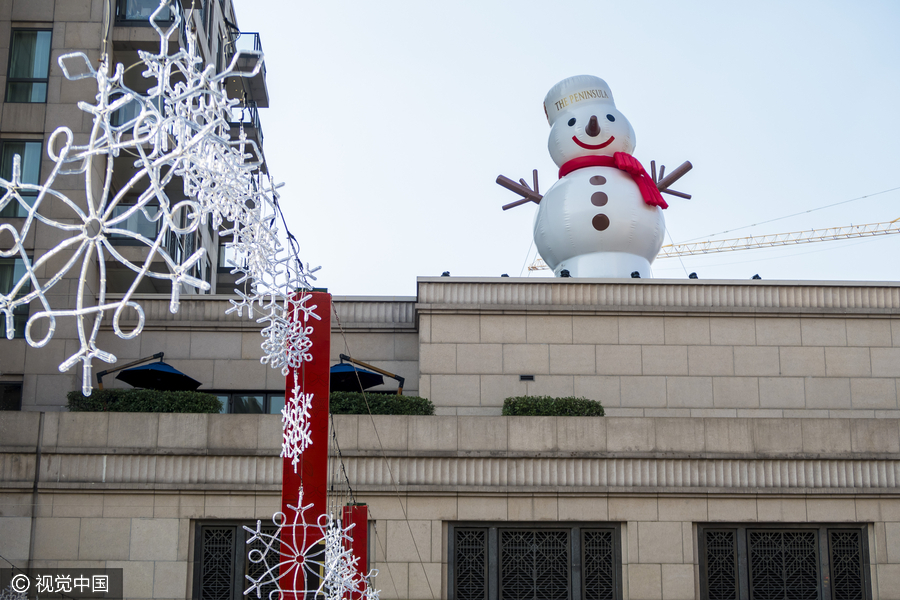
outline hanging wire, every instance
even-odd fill
[[[377,518],[375,518],[374,513],[369,506],[370,523],[372,521],[373,536],[376,546],[376,552],[372,553],[371,559],[372,569],[377,569],[377,551],[380,547],[383,556],[385,557],[385,568],[391,581],[395,594],[400,594],[393,576],[392,570],[388,565],[386,558],[386,540],[384,540],[378,535],[377,522]]]
[[[824,206],[810,209],[792,214],[771,219],[752,224],[701,236],[682,241],[681,243],[687,243],[693,241],[704,239],[719,235],[730,233],[757,226],[806,214],[860,200],[880,195],[894,191],[900,190],[900,186],[865,195]]]
[[[362,391],[363,397],[376,439],[378,443],[382,458],[388,472],[392,488],[400,506],[408,530],[420,565],[422,567],[424,578],[432,598],[437,598],[429,580],[425,566],[414,535],[409,522],[408,513],[400,495],[398,485],[389,461],[380,438],[374,418],[369,404],[367,395],[362,386],[358,370],[354,369],[359,386]],[[352,357],[338,312],[333,302],[332,304],[332,311],[339,328],[348,356]]]
[[[329,445],[329,497],[328,511],[338,520],[342,517],[343,506],[356,504],[356,498],[349,479],[343,457],[337,438],[333,415],[330,415],[332,433]]]
[[[681,256],[678,256],[679,261],[683,270],[685,274],[685,276],[689,276],[689,274],[685,266]],[[665,232],[669,239],[670,243],[674,245],[674,242],[668,228],[667,229],[666,227]]]
[[[529,258],[531,254],[532,249],[534,245],[533,236],[528,250],[526,254],[525,260],[521,268],[519,274],[520,278],[525,271],[525,270],[529,262]],[[528,274],[530,277],[530,270]]]

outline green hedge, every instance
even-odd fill
[[[600,402],[585,398],[567,397],[556,398],[547,396],[522,396],[518,397],[510,397],[505,399],[502,411],[503,416],[604,416],[605,412]]]
[[[108,389],[104,390],[93,390],[91,396],[86,397],[78,390],[67,393],[69,411],[76,412],[145,412],[168,413],[219,413],[222,409],[221,401],[214,394],[192,391],[166,391],[135,389]]]
[[[330,413],[335,414],[366,414],[387,415],[434,415],[434,406],[429,400],[421,397],[371,393],[365,394],[358,392],[346,392],[339,391],[330,393]],[[368,399],[368,407],[365,403]]]

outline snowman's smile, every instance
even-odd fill
[[[600,144],[595,145],[587,144],[581,141],[575,136],[573,136],[572,139],[576,144],[583,148],[591,150],[596,150],[604,148],[611,144],[615,140],[615,136],[611,136],[608,140]]]

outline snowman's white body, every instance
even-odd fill
[[[548,190],[541,201],[534,221],[534,241],[543,259],[557,275],[564,269],[573,277],[588,277],[607,278],[630,277],[635,270],[644,278],[651,276],[650,265],[658,253],[663,242],[665,226],[662,210],[645,203],[637,186],[630,175],[616,168],[595,166],[579,169],[563,177]],[[594,226],[594,218],[605,214],[609,225],[601,231]],[[592,202],[592,196],[598,193],[606,194],[608,199],[604,205],[598,206]],[[591,184],[591,178],[605,178],[605,184]]]
[[[541,199],[534,223],[534,242],[541,256],[558,277],[566,269],[571,277],[628,278],[636,271],[643,277],[651,277],[650,267],[664,240],[665,226],[662,209],[645,203],[638,187],[631,175],[614,167],[589,166],[571,171],[552,186]],[[548,94],[544,104],[551,126],[548,150],[558,166],[584,156],[613,156],[615,152],[633,153],[636,138],[629,122],[615,107],[610,90],[603,80],[592,76],[576,76],[560,82]],[[586,127],[592,117],[596,117],[599,130]]]

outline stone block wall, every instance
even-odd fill
[[[450,523],[616,523],[621,532],[623,598],[631,600],[699,599],[698,525],[722,523],[855,523],[867,530],[873,598],[900,599],[900,469],[900,419],[551,418],[448,416],[419,417],[342,415],[333,420],[345,467],[357,500],[370,506],[372,566],[382,571],[376,582],[386,599],[421,600],[446,597]],[[279,418],[268,415],[208,415],[53,413],[0,413],[0,553],[18,566],[103,566],[124,568],[127,598],[192,598],[194,535],[198,524],[229,520],[267,520],[280,506]]]
[[[633,600],[691,600],[700,598],[698,525],[723,523],[783,525],[863,523],[867,532],[873,598],[900,598],[900,554],[890,549],[900,541],[900,423],[897,419],[589,418],[486,417],[465,416],[399,417],[338,416],[334,420],[347,471],[358,499],[369,504],[371,518],[376,520],[376,568],[382,570],[377,582],[386,597],[410,599],[431,598],[440,585],[440,598],[447,598],[449,523],[617,523],[621,532],[623,598]]]
[[[116,355],[118,362],[113,365],[95,365],[95,373],[164,351],[166,362],[202,383],[200,390],[240,390],[272,392],[285,389],[285,380],[280,371],[261,363],[261,325],[254,320],[225,312],[231,307],[229,295],[188,295],[182,297],[179,313],[170,313],[168,296],[139,294],[132,297],[144,307],[146,319],[141,336],[125,341],[116,336],[110,324],[100,330],[98,345]],[[336,315],[332,314],[331,364],[339,363],[339,355],[343,353],[406,378],[404,394],[418,395],[418,341],[413,298],[370,298],[334,297]],[[66,404],[66,392],[80,387],[80,367],[73,368],[70,373],[60,374],[58,366],[65,358],[64,351],[74,351],[77,347],[63,340],[41,348],[29,348],[24,340],[11,340],[0,343],[0,362],[5,376],[24,380],[23,410],[62,410]],[[106,388],[131,388],[128,384],[115,379],[115,373],[105,377],[103,383]],[[385,384],[371,390],[397,390],[397,381],[386,378]],[[122,326],[127,332],[137,324],[123,317]]]
[[[344,354],[405,378],[404,395],[419,395],[419,345],[414,297],[367,297],[335,296],[334,301],[335,312],[332,316],[331,364],[340,362],[339,354]],[[396,380],[385,377],[385,384],[369,389],[375,391],[397,390],[399,384]]]
[[[198,521],[270,519],[280,507],[280,422],[276,415],[209,415],[125,413],[70,413],[0,412],[0,553],[18,567],[52,568],[123,568],[125,598],[192,598],[195,528]],[[37,493],[32,491],[38,469]],[[35,452],[40,444],[40,460]]]
[[[602,402],[611,416],[875,418],[900,416],[900,302],[895,285],[852,287],[834,283],[830,288],[799,282],[751,285],[741,282],[648,281],[632,284],[582,280],[544,282],[509,279],[448,281],[420,279],[420,389],[434,402],[440,414],[499,415],[505,397],[521,395],[582,396]],[[856,298],[857,293],[878,296],[873,303]]]

